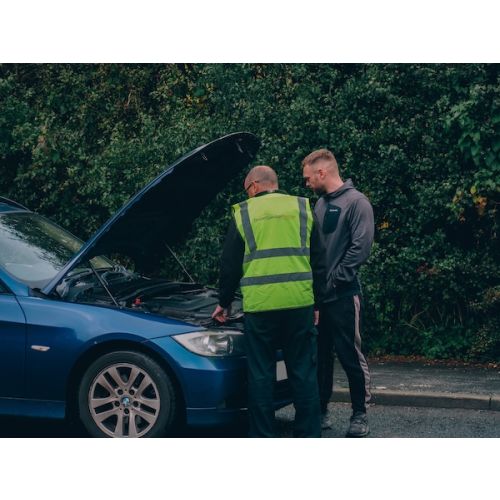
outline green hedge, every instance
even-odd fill
[[[362,272],[367,303],[365,326],[367,346],[372,353],[416,354],[431,357],[488,360],[500,360],[500,284],[499,240],[500,144],[499,65],[236,65],[0,65],[0,192],[52,218],[85,239],[146,182],[162,171],[165,165],[196,146],[233,131],[253,131],[263,142],[256,162],[273,165],[280,177],[281,187],[291,193],[311,195],[302,187],[300,161],[313,149],[326,146],[335,152],[344,178],[351,177],[374,205],[377,229],[373,254]],[[219,252],[229,215],[228,206],[244,197],[239,177],[208,207],[178,252],[196,279],[216,284]],[[166,261],[165,268],[173,277],[179,270]]]

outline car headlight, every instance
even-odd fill
[[[243,332],[234,330],[207,330],[177,335],[171,337],[188,350],[194,353],[204,356],[216,357],[239,356],[244,355]]]

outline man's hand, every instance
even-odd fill
[[[212,318],[221,323],[225,323],[228,318],[230,315],[230,307],[226,308],[221,307],[223,306],[218,305],[217,306],[212,314]]]
[[[314,326],[317,326],[319,323],[319,310],[314,310]]]

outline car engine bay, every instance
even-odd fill
[[[163,279],[143,277],[118,266],[111,269],[86,269],[75,272],[63,279],[56,289],[57,295],[62,299],[67,301],[87,304],[108,306],[117,305],[121,308],[169,317],[201,326],[210,327],[222,326],[232,328],[243,329],[243,314],[241,297],[237,296],[232,304],[230,317],[227,322],[223,325],[212,319],[211,315],[218,303],[218,293],[216,289],[195,283],[174,282]]]

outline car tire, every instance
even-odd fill
[[[103,355],[94,361],[86,370],[81,380],[78,393],[78,406],[80,419],[91,436],[98,437],[160,437],[172,431],[178,406],[174,387],[169,377],[156,361],[142,353],[131,351],[118,351]]]

